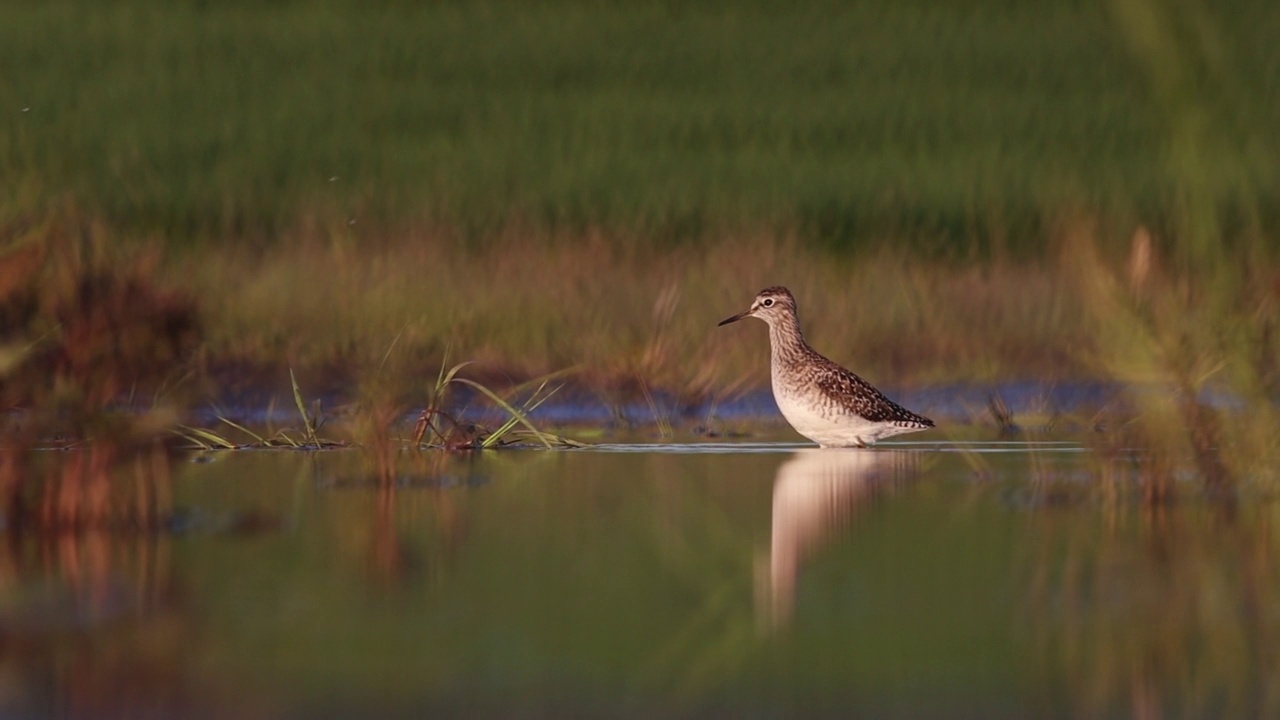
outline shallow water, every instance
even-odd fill
[[[217,453],[183,465],[172,484],[174,516],[163,533],[4,534],[0,551],[0,713],[7,717],[350,716],[655,717],[948,717],[1268,715],[1280,709],[1280,575],[1269,501],[1232,505],[1194,501],[1152,509],[1134,499],[1130,459],[1105,460],[1068,439],[1056,442],[890,443],[869,451],[821,451],[787,443],[613,445],[573,451],[507,451],[469,455],[405,454],[385,483],[357,451]]]

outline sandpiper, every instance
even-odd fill
[[[824,447],[866,447],[885,437],[932,428],[936,425],[928,418],[911,412],[891,401],[864,379],[814,351],[806,342],[800,329],[794,296],[786,287],[776,286],[761,290],[748,310],[719,322],[720,327],[750,316],[768,323],[770,336],[772,389],[778,408],[795,430]]]

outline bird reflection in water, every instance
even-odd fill
[[[803,564],[852,524],[857,515],[865,512],[873,499],[916,473],[920,455],[909,451],[854,449],[814,449],[800,451],[778,468],[774,484],[767,592],[762,593],[769,625],[775,630],[789,625],[794,612],[797,581]]]

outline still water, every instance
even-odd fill
[[[173,519],[162,533],[4,534],[0,551],[0,715],[7,717],[1013,717],[1271,715],[1280,709],[1280,580],[1270,501],[1258,498],[1230,506],[1196,498],[1151,509],[1132,488],[1133,458],[1106,458],[1068,442],[891,443],[863,451],[822,451],[784,443],[601,446],[583,450],[403,455],[390,481],[379,481],[360,452],[233,452],[184,461],[171,483]]]

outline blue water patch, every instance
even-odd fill
[[[912,410],[942,422],[991,420],[993,405],[1017,420],[1029,416],[1040,418],[1091,414],[1106,409],[1125,409],[1135,393],[1169,393],[1170,389],[1158,385],[1140,386],[1098,381],[1048,382],[1037,380],[1020,380],[997,383],[958,383],[912,388],[884,388],[887,397]],[[530,420],[544,427],[587,425],[621,428],[667,423],[684,427],[708,427],[721,422],[783,422],[770,388],[761,388],[726,397],[708,396],[691,398],[663,390],[621,398],[575,386],[565,387],[527,414]],[[293,426],[299,423],[299,413],[291,397],[272,398],[260,395],[244,395],[199,409],[193,415],[194,423],[212,425],[224,417],[249,426]],[[460,422],[490,424],[506,420],[507,414],[473,389],[459,387],[451,391],[448,412]],[[1229,411],[1241,410],[1245,403],[1223,388],[1206,388],[1196,399],[1208,407]],[[317,398],[326,415],[340,414],[352,400],[333,393]],[[412,424],[422,410],[415,408],[405,414],[403,422]],[[509,401],[519,408],[530,398],[517,396]]]

